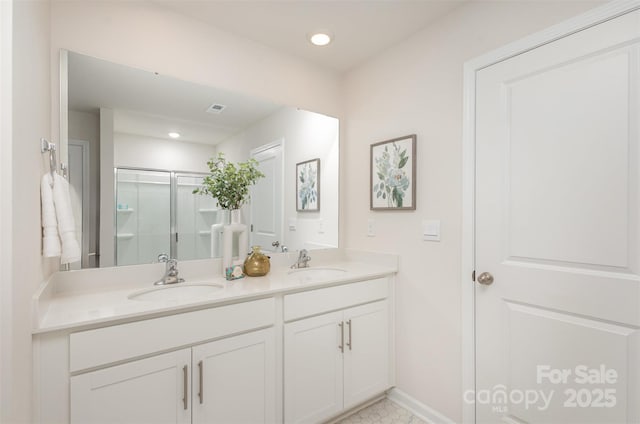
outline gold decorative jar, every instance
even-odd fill
[[[269,272],[270,268],[270,261],[269,257],[263,254],[260,246],[252,246],[252,253],[248,256],[244,262],[244,270],[246,275],[253,277],[264,276]]]

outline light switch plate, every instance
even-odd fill
[[[319,219],[318,222],[318,233],[320,234],[324,234],[324,223],[323,219]]]
[[[289,231],[296,231],[297,224],[296,219],[292,218],[293,219],[289,219],[288,224]]]
[[[374,237],[375,235],[375,220],[373,219],[368,219],[367,226],[367,236],[370,237]]]
[[[426,220],[422,222],[422,233],[424,241],[440,241],[440,220]]]

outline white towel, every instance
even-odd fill
[[[43,257],[55,257],[60,256],[61,252],[60,241],[58,233],[56,214],[53,198],[52,184],[53,180],[49,172],[42,177],[41,184],[41,198],[42,216],[43,238]]]
[[[64,264],[80,261],[81,257],[81,252],[79,244],[76,238],[75,226],[75,222],[71,205],[69,190],[69,185],[66,179],[54,172],[53,196],[58,227],[58,231],[61,242],[62,251],[61,258],[61,263]]]
[[[56,173],[52,176],[48,173],[43,176],[41,183],[41,192],[43,239],[43,257],[50,257],[60,256],[62,264],[77,262],[82,258],[79,244],[76,238],[74,217],[72,213],[68,181]]]

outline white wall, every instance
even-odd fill
[[[31,297],[42,280],[57,267],[58,260],[44,260],[41,255],[40,192],[40,179],[45,169],[48,169],[48,160],[40,151],[39,137],[50,138],[50,46],[49,42],[50,30],[49,22],[50,6],[48,1],[15,1],[13,5],[13,54],[12,159],[12,234],[13,276],[9,281],[2,284],[12,284],[12,308],[10,320],[12,335],[9,347],[4,353],[10,355],[10,373],[1,377],[9,379],[9,403],[4,397],[2,405],[2,418],[11,423],[31,422],[32,368],[31,317]]]
[[[59,50],[63,48],[136,68],[149,70],[188,81],[223,88],[274,101],[282,104],[300,107],[337,116],[340,112],[339,76],[333,72],[243,38],[234,36],[160,6],[144,2],[90,2],[78,0],[52,2],[51,81],[56,87],[59,80]],[[58,94],[54,91],[52,101],[52,120],[54,133],[58,133]]]
[[[482,1],[462,6],[427,29],[422,31],[346,75],[344,85],[346,98],[345,113],[344,169],[342,205],[345,211],[343,224],[346,247],[395,252],[401,255],[400,270],[397,280],[396,328],[397,382],[399,389],[457,422],[461,421],[461,300],[460,296],[461,238],[461,196],[462,76],[463,62],[593,7],[596,3],[579,2],[492,2]],[[369,144],[412,133],[417,133],[417,208],[415,212],[370,212],[369,207]],[[440,219],[442,223],[442,242],[421,242],[421,222],[425,219]],[[375,218],[377,236],[372,238],[366,236],[368,218]]]
[[[12,219],[12,188],[11,184],[12,166],[12,66],[12,28],[13,2],[9,0],[0,3],[0,405],[9,405],[11,401],[11,387],[12,383],[10,350],[12,334],[11,320],[12,312],[12,231],[11,227]],[[0,422],[6,422],[9,418],[9,410],[0,407]]]
[[[174,171],[201,172],[205,173],[209,172],[207,162],[216,152],[215,146],[202,144],[167,140],[144,136],[122,133],[114,133],[114,167],[121,167],[145,168]]]
[[[284,239],[283,243],[291,250],[306,247],[305,243],[313,243],[330,246],[337,246],[339,235],[338,215],[339,211],[339,122],[336,118],[291,107],[285,108],[256,123],[244,131],[218,145],[218,150],[225,153],[228,159],[235,161],[247,160],[252,149],[271,143],[284,138]],[[296,163],[320,158],[321,167],[320,200],[320,212],[308,212],[300,213],[296,211]],[[296,231],[290,231],[288,225],[289,219],[296,219]],[[323,233],[319,232],[319,220],[323,220]]]

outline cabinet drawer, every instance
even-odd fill
[[[184,346],[196,344],[200,342],[249,330],[273,325],[275,318],[275,303],[273,298],[241,303],[124,324],[70,334],[70,372],[76,372],[81,370]]]
[[[388,277],[378,279],[307,291],[284,296],[284,321],[290,321],[302,318],[308,316],[320,314],[326,312],[345,308],[356,305],[383,299],[388,297]]]

